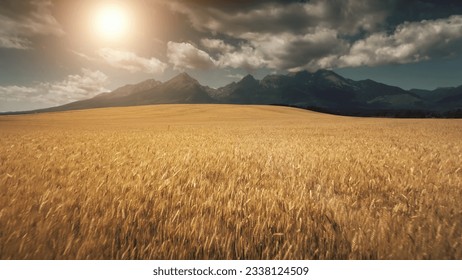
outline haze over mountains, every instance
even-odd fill
[[[182,73],[164,83],[151,79],[137,84],[124,86],[113,91],[100,94],[90,99],[83,100],[56,107],[31,111],[29,113],[62,111],[106,107],[129,106],[157,104],[259,104],[263,105],[272,104],[292,106],[319,110],[331,113],[364,116],[384,115],[395,116],[403,116],[415,114],[419,116],[455,114],[460,114],[462,107],[462,86],[455,88],[441,88],[433,91],[413,89],[409,91],[370,80],[354,81],[343,77],[332,71],[323,70],[312,73],[304,71],[284,75],[269,75],[261,80],[256,80],[253,76],[248,75],[238,81],[217,89],[204,86],[186,73]]]

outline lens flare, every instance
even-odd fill
[[[116,6],[107,6],[100,9],[96,15],[95,26],[96,31],[98,35],[106,39],[113,40],[119,39],[123,37],[127,33],[128,29],[129,22],[127,14],[122,7]]]

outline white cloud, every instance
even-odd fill
[[[228,44],[222,40],[205,38],[201,40],[201,44],[211,51],[215,51],[215,58],[204,51],[200,50],[188,43],[177,43],[169,42],[168,46],[170,62],[178,69],[193,68],[203,68],[205,69],[214,67],[225,68],[244,68],[250,70],[264,67],[272,69],[297,70],[305,68],[308,69],[315,69],[320,66],[328,68],[336,56],[331,54],[342,55],[348,48],[348,43],[338,37],[337,31],[331,29],[321,28],[317,28],[308,33],[299,35],[288,32],[279,34],[275,36],[271,33],[253,33],[249,32],[241,35],[243,42],[236,46]]]
[[[371,33],[364,38],[350,43],[347,39],[342,39],[337,30],[320,27],[316,28],[304,34],[296,34],[288,32],[281,33],[276,36],[272,33],[247,32],[239,36],[246,41],[238,46],[231,46],[220,40],[204,39],[200,41],[210,49],[223,50],[216,55],[216,65],[223,68],[249,68],[253,69],[261,67],[297,71],[304,69],[312,70],[341,67],[373,66],[394,63],[410,63],[433,58],[448,56],[459,51],[462,44],[462,16],[452,16],[445,19],[429,20],[417,22],[407,22],[397,26],[394,32],[390,34],[383,32]]]
[[[94,97],[96,94],[108,91],[105,87],[108,81],[108,77],[100,71],[94,71],[84,68],[81,69],[82,74],[70,75],[63,81],[51,83],[41,83],[39,86],[45,93],[43,97],[48,101],[54,102],[56,104],[60,104]]]
[[[256,1],[243,5],[234,5],[225,1],[206,2],[193,4],[183,1],[173,0],[169,3],[172,10],[186,15],[194,28],[202,32],[210,32],[213,36],[230,39],[202,39],[201,43],[210,53],[208,61],[213,60],[216,66],[224,68],[255,68],[264,67],[273,69],[294,71],[304,69],[315,70],[321,68],[372,66],[394,63],[410,63],[433,58],[448,56],[459,51],[462,44],[462,15],[456,15],[446,18],[425,21],[405,22],[399,25],[390,33],[391,22],[402,16],[397,12],[404,3],[394,0],[322,0],[300,1]],[[229,10],[219,3],[229,3]],[[423,7],[419,4],[403,7]],[[394,12],[388,23],[386,19]]]
[[[201,44],[212,53],[216,66],[223,68],[242,68],[253,69],[264,67],[272,69],[293,71],[303,69],[315,70],[322,67],[328,68],[335,64],[339,57],[348,52],[349,44],[346,39],[341,39],[345,35],[352,35],[363,31],[372,32],[380,26],[386,17],[388,12],[386,8],[391,0],[314,0],[303,3],[299,2],[284,3],[280,2],[263,2],[242,8],[229,11],[221,8],[219,4],[213,7],[195,8],[185,2],[173,1],[170,5],[173,10],[188,16],[192,24],[197,30],[213,32],[211,34],[224,34],[237,40],[230,40],[238,43],[231,44],[227,41],[207,38],[201,40]]]
[[[201,40],[203,44],[208,46],[211,49],[222,50],[217,56],[216,65],[222,68],[239,68],[254,69],[262,67],[273,69],[296,70],[303,68],[313,69],[320,65],[327,66],[336,57],[331,54],[343,54],[348,47],[348,43],[338,37],[337,31],[331,29],[321,28],[315,28],[312,32],[300,35],[294,34],[287,32],[276,35],[269,33],[246,33],[241,36],[247,42],[234,47],[220,40],[205,39]]]
[[[260,50],[250,45],[246,44],[247,45],[241,45],[239,49],[235,51],[222,54],[219,57],[217,65],[218,65],[222,68],[230,67],[231,68],[238,68],[255,69],[261,67],[268,67],[269,63],[264,57],[264,53]]]
[[[14,35],[2,34],[0,30],[0,48],[4,48],[21,49],[26,50],[24,49],[29,49],[31,45],[30,41],[24,38],[16,37]]]
[[[104,59],[108,63],[115,68],[119,68],[127,70],[133,73],[138,72],[153,73],[157,73],[164,72],[168,65],[155,58],[144,58],[139,56],[132,52],[111,49],[109,48],[103,48],[98,51],[98,55]]]
[[[53,36],[61,36],[65,33],[51,12],[52,4],[50,0],[38,0],[29,2],[31,9],[27,14],[15,17],[10,15],[0,14],[0,48],[28,49],[33,47],[30,39],[36,36],[50,35]]]
[[[59,105],[79,100],[90,98],[100,93],[110,91],[104,87],[108,81],[108,77],[103,73],[99,71],[93,71],[88,69],[82,68],[80,74],[70,75],[64,80],[62,81],[47,83],[40,83],[35,87],[9,86],[0,86],[0,100],[4,103],[2,107],[6,108],[5,103],[8,104],[9,102],[18,103],[18,102],[47,104],[49,106]]]
[[[229,74],[227,75],[226,76],[226,77],[234,80],[240,80],[245,77],[244,76],[243,74]]]
[[[283,33],[276,36],[272,34],[251,33],[243,35],[255,49],[261,51],[267,61],[267,67],[274,69],[283,69],[290,70],[296,68],[317,68],[314,64],[332,54],[342,53],[348,46],[346,42],[340,39],[336,30],[321,28],[315,28],[312,32],[300,35],[289,33]]]
[[[203,38],[205,39],[201,39],[201,44],[208,49],[218,51],[222,53],[225,52],[231,52],[235,50],[235,47],[231,45],[225,43],[223,40],[215,39]]]
[[[38,89],[34,88],[18,86],[0,86],[0,97],[4,100],[12,100],[17,101],[28,98],[32,97],[33,95],[34,94],[38,92]]]
[[[79,52],[71,49],[69,49],[69,51],[82,59],[89,61],[94,61],[98,59],[99,58],[93,57],[92,57],[84,53]]]
[[[418,22],[405,23],[398,26],[393,34],[389,35],[385,33],[376,33],[362,40],[356,41],[352,46],[348,54],[339,58],[338,66],[358,66],[365,65],[372,66],[393,63],[405,63],[416,62],[438,56],[446,56],[451,55],[454,51],[459,51],[462,44],[462,16],[452,16],[446,19],[430,20]]]
[[[210,69],[215,67],[217,62],[206,52],[197,48],[189,43],[179,43],[170,41],[167,45],[167,55],[170,63],[172,63],[174,68],[179,70],[190,69]]]

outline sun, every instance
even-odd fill
[[[94,27],[97,35],[109,40],[114,40],[123,38],[126,33],[128,32],[129,22],[128,16],[125,10],[121,7],[116,5],[108,6],[101,7],[98,11],[95,16],[95,25]]]

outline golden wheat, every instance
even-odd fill
[[[462,259],[462,122],[458,120],[410,120],[337,117],[289,108],[261,106],[201,105],[164,105],[156,106],[104,109],[59,113],[0,117],[0,259]]]

